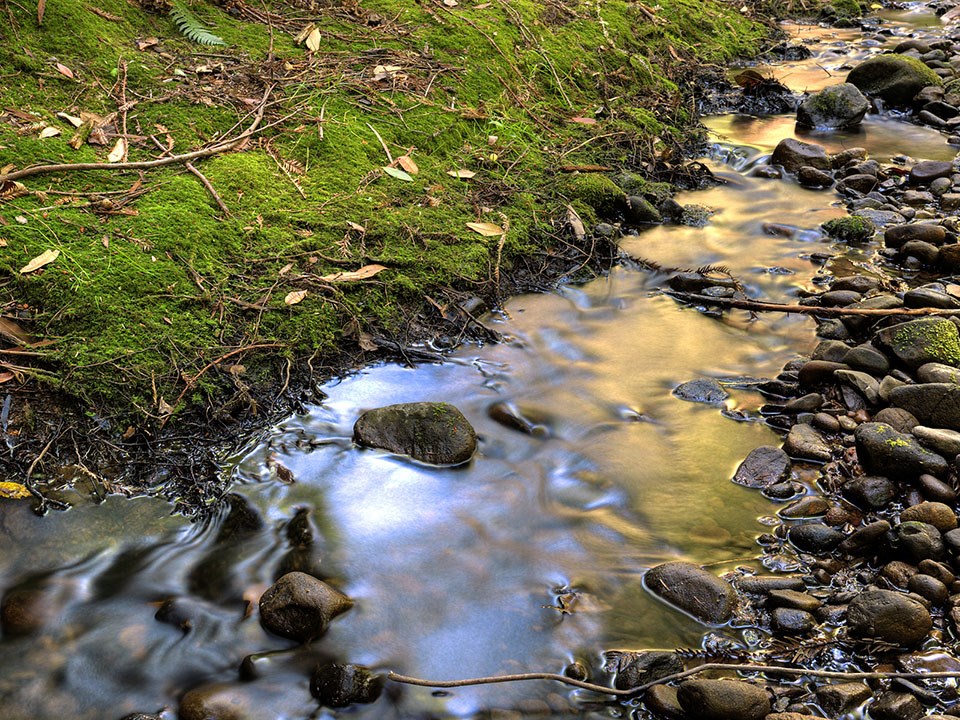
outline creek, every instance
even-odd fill
[[[751,448],[781,441],[758,412],[764,400],[750,379],[776,376],[786,362],[813,348],[816,328],[809,317],[710,313],[679,305],[661,292],[666,276],[627,263],[604,276],[547,294],[516,297],[484,321],[507,338],[499,345],[461,347],[442,365],[372,367],[324,386],[324,400],[256,437],[228,463],[236,495],[263,520],[239,522],[240,509],[198,526],[172,513],[169,505],[154,498],[75,498],[73,509],[37,518],[25,503],[0,504],[0,589],[20,595],[38,619],[31,634],[0,637],[0,716],[7,720],[117,719],[137,711],[174,719],[180,696],[198,686],[248,720],[315,717],[400,718],[500,717],[497,711],[556,717],[615,717],[623,711],[557,685],[537,683],[466,688],[444,693],[392,684],[377,703],[340,712],[318,709],[308,690],[310,669],[324,659],[438,679],[561,669],[578,660],[602,678],[601,654],[612,649],[700,647],[706,631],[756,642],[753,628],[707,627],[658,601],[641,586],[644,571],[665,560],[687,559],[719,571],[760,566],[756,540],[780,507],[729,479]],[[871,115],[857,133],[796,134],[792,117],[719,116],[705,120],[716,140],[707,163],[726,184],[676,198],[713,211],[705,228],[662,225],[621,241],[627,253],[668,267],[725,266],[746,284],[749,296],[791,302],[824,274],[850,268],[879,274],[874,248],[829,243],[816,231],[821,222],[846,214],[836,194],[749,175],[783,137],[809,138],[833,150],[861,145],[882,163],[902,153],[921,159],[953,159],[943,134],[892,117]],[[268,634],[258,623],[254,599],[273,582],[289,550],[284,528],[302,507],[311,510],[319,574],[357,602],[321,639],[304,648]],[[352,425],[363,409],[420,399],[453,402],[481,435],[480,454],[465,467],[439,469],[352,445]],[[841,66],[880,48],[859,42],[859,31],[793,27],[793,33],[811,43],[813,58],[766,68],[794,90],[812,90],[843,79]],[[671,393],[678,383],[701,377],[720,378],[731,395],[722,406],[684,402]],[[936,21],[918,9],[886,16],[885,27],[899,37]],[[521,433],[490,418],[493,405],[527,418],[533,432]],[[248,655],[247,668],[257,679],[242,681],[237,670]]]

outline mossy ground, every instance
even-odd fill
[[[28,335],[25,354],[3,356],[8,390],[31,393],[38,384],[77,399],[113,442],[151,438],[200,412],[217,421],[253,412],[259,403],[290,388],[290,369],[342,368],[345,351],[359,363],[380,347],[403,347],[417,327],[443,328],[456,336],[470,320],[459,304],[474,295],[494,303],[522,272],[535,272],[556,251],[569,204],[591,219],[621,212],[625,191],[654,198],[665,189],[635,173],[618,186],[607,176],[565,172],[579,165],[603,165],[623,173],[676,155],[695,119],[682,91],[696,62],[719,63],[758,53],[770,29],[728,3],[711,0],[664,0],[654,8],[623,0],[519,0],[456,4],[361,0],[306,11],[303,6],[192,3],[191,10],[228,44],[224,47],[196,46],[179,35],[169,17],[144,11],[123,0],[48,2],[40,25],[33,5],[6,3],[0,33],[0,167],[104,161],[120,136],[129,140],[128,161],[148,161],[235,137],[251,122],[263,96],[269,99],[258,132],[233,151],[194,162],[224,206],[182,162],[159,169],[46,173],[0,188],[0,269],[5,275],[5,317]],[[68,142],[77,131],[59,113],[105,116],[98,144]],[[407,181],[386,174],[387,154],[412,158],[420,170]],[[319,30],[320,49],[310,53],[295,36],[311,20]],[[34,273],[19,270],[47,249],[60,251],[56,261]],[[474,233],[467,222],[493,223],[507,230],[503,238]],[[342,281],[334,275],[374,265],[386,268],[360,280]],[[41,431],[21,416],[23,401],[12,410],[21,438]],[[476,173],[470,180],[450,175],[459,169]],[[45,127],[62,134],[40,139]]]

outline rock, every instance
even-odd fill
[[[867,510],[879,510],[885,508],[898,494],[897,484],[887,477],[867,475],[852,478],[842,485],[841,492],[845,498],[860,509]]]
[[[884,423],[871,422],[862,424],[854,431],[858,458],[865,471],[872,474],[881,474],[893,478],[914,478],[924,473],[941,476],[948,470],[948,463],[944,458],[922,447],[913,436],[898,432],[892,427]]]
[[[381,694],[384,683],[383,677],[374,673],[364,665],[351,664],[329,663],[320,665],[314,670],[310,683],[310,691],[322,706],[330,708],[343,708],[355,703],[367,704],[375,702]]]
[[[627,197],[627,209],[625,215],[628,222],[640,224],[658,223],[662,221],[661,213],[645,198],[637,195],[632,195]]]
[[[792,173],[797,172],[802,166],[808,166],[823,171],[830,171],[833,165],[823,146],[804,142],[790,138],[785,138],[779,142],[772,154],[769,162],[773,165],[780,165],[787,171]]]
[[[810,425],[801,423],[792,426],[784,443],[784,450],[790,457],[821,462],[827,462],[832,459],[832,449],[830,445],[818,431]]]
[[[292,572],[283,576],[263,593],[259,601],[260,620],[265,629],[275,634],[302,642],[306,642],[322,635],[331,620],[350,609],[354,603],[348,597],[320,580],[301,572]]]
[[[926,523],[912,522],[903,522],[892,528],[887,537],[891,550],[910,562],[917,563],[923,560],[939,560],[944,554],[944,543],[940,533],[935,527]]]
[[[945,504],[938,502],[923,502],[904,509],[901,513],[900,518],[901,522],[917,522],[926,523],[933,526],[940,532],[947,532],[958,527],[957,517],[952,508]]]
[[[960,243],[954,243],[941,246],[938,257],[938,262],[940,266],[948,271],[953,272],[960,271]],[[960,194],[956,195],[958,202],[956,207],[960,208]],[[948,197],[945,194],[944,198]]]
[[[818,496],[812,496],[808,495],[797,500],[792,503],[778,512],[779,516],[785,519],[804,519],[818,516],[822,516],[829,510],[830,506],[829,502],[825,498]]]
[[[904,433],[910,433],[919,423],[915,416],[901,408],[889,407],[881,410],[874,415],[874,421],[878,422],[882,422],[892,426],[896,431]],[[901,383],[893,387],[898,387],[904,385]]]
[[[844,537],[842,533],[822,523],[808,523],[790,527],[788,531],[788,538],[799,550],[816,554],[823,553],[829,553],[843,541]]]
[[[276,717],[276,714],[269,715],[258,710],[253,698],[246,692],[244,687],[229,683],[216,683],[201,686],[188,691],[181,699],[176,717],[180,720],[264,720],[268,717]]]
[[[918,720],[925,715],[922,705],[911,693],[904,692],[886,691],[869,706],[869,716],[875,720]]]
[[[914,415],[923,426],[951,429],[960,431],[960,386],[946,383],[926,383],[917,385],[905,385],[892,389],[889,396],[890,403]]]
[[[615,658],[611,657],[609,665],[615,674],[614,686],[618,689],[630,689],[655,680],[684,671],[684,664],[678,653],[666,651],[643,651],[641,652],[617,652]]]
[[[851,305],[862,300],[862,294],[849,290],[832,290],[822,293],[819,297],[821,307],[843,307]]]
[[[931,501],[941,502],[949,504],[956,503],[958,496],[956,490],[947,483],[927,474],[919,476],[917,481],[917,485],[923,497]]]
[[[799,592],[805,588],[802,578],[777,575],[759,576],[746,575],[736,578],[735,582],[741,592],[756,595],[768,595],[777,590],[789,590]]]
[[[700,567],[691,563],[677,561],[665,563],[651,568],[645,575],[644,582],[647,589],[664,600],[704,622],[719,624],[731,619],[736,602],[736,593],[731,585]]]
[[[886,520],[878,520],[856,530],[841,543],[838,549],[844,554],[857,557],[875,555],[885,548],[885,538],[892,525]]]
[[[695,679],[682,683],[678,690],[678,699],[681,706],[687,713],[701,720],[763,720],[772,709],[768,693],[762,688],[747,682],[736,680]]]
[[[801,387],[806,388],[810,388],[818,386],[833,380],[834,374],[836,370],[851,369],[846,364],[838,362],[833,362],[826,360],[811,360],[803,364],[799,371],[798,380]]]
[[[882,375],[888,372],[890,368],[890,363],[885,355],[870,344],[862,344],[849,349],[843,357],[842,362],[854,369],[878,375]]]
[[[822,602],[817,598],[805,592],[799,592],[795,590],[783,589],[773,589],[768,594],[768,604],[773,607],[780,607],[800,609],[811,613],[816,611],[822,606]]]
[[[889,590],[869,590],[855,596],[848,605],[847,622],[848,632],[855,637],[876,639],[897,645],[912,647],[919,645],[926,637],[932,626],[932,619],[926,608],[918,601],[905,595]]]
[[[918,382],[923,383],[950,383],[960,385],[960,369],[952,366],[938,363],[929,363],[917,368],[916,375]]]
[[[916,240],[939,246],[944,244],[946,240],[946,232],[942,226],[928,223],[911,223],[889,227],[884,232],[884,243],[886,247],[898,249],[908,242]]]
[[[931,244],[919,241],[911,241],[901,246],[900,253],[901,258],[914,258],[924,265],[934,265],[938,261],[939,251],[937,247]]]
[[[914,593],[924,598],[936,606],[942,605],[947,599],[949,595],[949,591],[946,585],[938,579],[927,575],[918,573],[909,579],[907,583],[907,588],[909,592]]]
[[[878,183],[877,176],[869,174],[853,174],[845,177],[838,183],[837,190],[844,193],[850,194],[850,191],[855,194],[865,194],[869,193],[875,188]]]
[[[905,293],[903,298],[905,307],[910,308],[926,308],[949,309],[956,309],[960,308],[960,300],[947,293],[930,288],[916,288]],[[937,251],[937,257],[939,257],[939,251]],[[906,250],[907,245],[903,246]]]
[[[922,444],[945,457],[954,457],[960,454],[960,432],[952,430],[936,428],[930,428],[918,425],[913,428],[911,432]]]
[[[364,412],[356,422],[354,428],[354,439],[359,445],[383,449],[395,453],[405,455],[426,463],[441,465],[462,464],[473,456],[477,446],[477,436],[472,426],[458,409],[448,403],[419,402],[392,405]]]
[[[828,87],[807,97],[798,108],[797,115],[798,124],[808,127],[828,129],[842,129],[855,127],[860,124],[870,106],[869,102],[855,85],[843,83],[835,86]]]
[[[847,76],[846,82],[854,85],[866,95],[877,97],[890,105],[901,106],[910,104],[915,96],[926,86],[938,86],[943,84],[941,79],[921,61],[909,56],[885,54],[871,57],[856,66]]]
[[[664,684],[658,684],[647,690],[644,696],[644,706],[657,717],[666,720],[687,720],[677,696],[678,692],[677,688]]]
[[[835,375],[838,380],[859,392],[867,401],[871,405],[875,405],[879,403],[879,382],[869,374],[863,372],[851,370],[836,370]]]
[[[826,188],[832,186],[834,181],[832,176],[828,173],[813,167],[807,166],[801,166],[797,172],[798,183],[804,187],[813,188]]]
[[[835,717],[852,711],[872,696],[872,690],[862,682],[848,682],[817,686],[815,693],[818,703],[828,716]]]
[[[675,396],[683,400],[715,405],[721,405],[730,396],[717,380],[710,378],[701,378],[680,384],[672,391]]]
[[[733,482],[746,487],[757,488],[765,488],[771,485],[789,478],[792,466],[789,456],[781,449],[774,446],[761,446],[751,451],[737,469],[733,478]]]
[[[960,335],[955,324],[945,318],[923,318],[889,326],[876,333],[875,342],[892,353],[911,368],[917,368],[931,362],[955,366],[960,364]]]
[[[882,567],[880,576],[896,588],[905,588],[912,577],[918,573],[917,568],[907,562],[899,560],[893,560]],[[884,546],[886,549],[886,542]]]
[[[794,608],[776,607],[772,614],[773,626],[775,630],[783,634],[803,634],[809,632],[815,628],[817,624],[815,617],[810,613],[806,611]]]
[[[909,176],[909,183],[917,185],[927,185],[937,178],[949,177],[953,172],[953,163],[948,161],[942,161],[926,160],[917,163],[912,167]]]

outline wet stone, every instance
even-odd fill
[[[804,142],[790,138],[785,138],[779,142],[772,154],[769,162],[773,165],[780,165],[788,172],[797,172],[801,167],[806,166],[825,171],[832,169],[832,163],[823,146]]]
[[[940,161],[926,160],[916,163],[911,169],[909,175],[909,180],[912,184],[921,185],[927,185],[937,178],[948,177],[953,173],[953,163],[948,161]]]
[[[888,581],[894,586],[900,588],[906,588],[911,578],[916,575],[918,571],[916,567],[906,562],[898,560],[894,560],[886,564],[881,571],[881,576]]]
[[[929,288],[916,288],[905,293],[903,298],[905,307],[910,308],[922,308],[955,309],[960,308],[960,300],[946,293]],[[939,250],[937,250],[937,255],[933,257],[935,261],[939,256]]]
[[[753,576],[748,575],[737,578],[736,583],[741,592],[757,595],[767,595],[778,590],[788,590],[796,592],[802,591],[805,587],[802,578],[778,575],[762,576]]]
[[[900,249],[900,255],[904,258],[914,258],[923,264],[931,266],[937,263],[939,256],[939,250],[935,245],[919,241],[911,241],[904,244]]]
[[[823,462],[827,462],[832,459],[832,447],[817,430],[810,425],[801,423],[792,426],[784,443],[784,451],[793,458]]]
[[[907,521],[893,527],[887,536],[891,550],[910,562],[917,563],[925,559],[939,560],[944,554],[944,543],[940,533],[934,526],[923,522]]]
[[[936,245],[943,245],[946,240],[946,231],[942,226],[929,223],[921,223],[904,224],[888,227],[884,232],[884,244],[888,247],[898,249],[908,242],[913,241],[921,241]]]
[[[960,385],[960,369],[953,366],[940,363],[928,363],[918,368],[916,372],[917,380],[921,383],[944,383]]]
[[[877,333],[876,338],[880,345],[892,352],[902,361],[910,367],[917,368],[927,363],[933,362],[954,365],[960,362],[960,338],[956,325],[947,319],[939,318],[924,318],[898,324],[882,329]]]
[[[644,706],[657,717],[666,720],[686,720],[686,716],[678,700],[678,688],[664,684],[654,686],[647,690],[644,696]]]
[[[666,651],[645,651],[643,652],[617,652],[615,658],[611,656],[608,667],[615,673],[614,686],[619,689],[629,689],[684,671],[683,661],[677,653]]]
[[[902,408],[888,407],[877,412],[874,417],[874,420],[889,425],[899,432],[904,433],[910,433],[919,423],[915,416]],[[903,386],[903,383],[899,383],[897,387]],[[890,381],[898,382],[891,377]]]
[[[931,525],[941,532],[946,532],[958,527],[956,514],[948,505],[937,502],[924,502],[908,507],[901,512],[900,518],[901,522],[908,522],[912,521],[926,523]]]
[[[822,606],[822,602],[817,598],[807,593],[788,589],[773,589],[768,594],[768,604],[774,607],[780,607],[804,610],[811,613],[816,611]]]
[[[947,600],[949,593],[948,589],[944,583],[937,579],[928,575],[918,573],[909,579],[907,583],[907,589],[911,592],[916,594],[928,600],[934,605],[941,605]]]
[[[918,564],[918,571],[923,574],[937,579],[946,586],[951,584],[957,579],[952,570],[944,563],[931,560],[925,560]]]
[[[837,370],[851,369],[848,366],[839,362],[833,362],[825,360],[812,360],[805,363],[801,368],[798,375],[798,381],[801,387],[810,388],[818,386],[833,380],[834,374]]]
[[[952,383],[925,383],[917,385],[905,385],[893,389],[890,393],[890,402],[912,414],[924,426],[956,430],[960,431],[960,386]]]
[[[853,369],[879,375],[885,374],[890,368],[890,363],[887,357],[881,352],[869,344],[864,344],[851,348],[844,356],[842,362],[848,365]]]
[[[779,607],[774,609],[772,614],[773,626],[776,631],[785,634],[803,634],[809,632],[815,628],[817,624],[815,617],[810,613],[806,611],[794,608]]]
[[[918,601],[905,595],[890,590],[873,590],[859,594],[849,602],[847,615],[848,631],[854,637],[879,639],[893,644],[911,647],[918,645],[925,639],[932,626],[932,619],[926,608]]]
[[[914,436],[898,432],[892,427],[884,423],[871,422],[862,424],[855,430],[855,435],[858,459],[865,470],[876,475],[881,473],[894,479],[903,477],[914,478],[924,473],[940,476],[946,472],[949,464],[942,456],[923,448]],[[897,390],[908,389],[908,385]]]
[[[842,493],[845,498],[858,507],[865,510],[879,510],[884,508],[898,495],[898,489],[896,484],[888,478],[883,476],[868,476],[854,477],[842,486]]]
[[[872,406],[879,402],[879,382],[869,374],[853,370],[839,370],[834,373],[838,380],[858,391]]]
[[[885,549],[885,538],[891,527],[890,523],[886,520],[877,520],[856,530],[843,540],[839,546],[839,550],[846,555],[857,556],[870,556],[875,555]]]
[[[708,378],[702,378],[683,383],[674,389],[673,394],[680,399],[688,401],[714,405],[721,405],[729,398],[729,394],[716,379]]]
[[[870,105],[868,101],[856,86],[848,83],[841,83],[824,89],[807,97],[799,106],[797,112],[797,123],[806,127],[836,129],[853,128],[860,124]]]
[[[769,696],[763,688],[743,681],[729,680],[696,679],[687,681],[681,684],[678,690],[678,699],[682,708],[701,720],[762,720],[769,714],[771,707]]]
[[[816,688],[815,693],[818,703],[829,716],[837,716],[852,711],[865,701],[872,696],[872,690],[862,682],[850,682],[822,685]]]
[[[383,449],[395,453],[409,456],[422,462],[440,465],[462,464],[472,458],[477,446],[477,436],[472,426],[458,409],[448,403],[420,402],[399,404],[365,411],[354,424],[354,440],[361,446]]]
[[[841,427],[840,422],[837,417],[825,412],[815,413],[812,423],[815,427],[825,432],[833,433],[837,433],[841,431]]]
[[[821,553],[829,553],[843,541],[844,537],[842,533],[822,523],[807,523],[809,524],[794,525],[788,531],[788,538],[799,550],[816,554]]]
[[[310,688],[311,693],[323,707],[342,708],[356,703],[367,704],[375,702],[379,697],[383,689],[384,681],[383,677],[374,673],[368,668],[362,665],[352,664],[329,663],[318,666],[311,677]]]
[[[280,636],[303,642],[316,638],[323,634],[331,620],[350,609],[353,604],[352,600],[342,593],[316,578],[301,572],[293,572],[283,576],[262,595],[259,605],[261,624],[268,630]]]
[[[876,720],[919,720],[924,714],[924,709],[918,700],[910,693],[889,691],[884,693],[869,706],[870,717]]]
[[[815,517],[824,515],[830,507],[829,503],[822,497],[818,496],[806,496],[792,503],[778,512],[778,515],[786,519],[798,519]]]
[[[704,622],[722,624],[731,618],[736,602],[736,593],[731,585],[700,567],[691,563],[683,562],[669,562],[651,568],[645,575],[644,584],[648,590],[673,605]]]
[[[827,188],[833,185],[833,178],[828,172],[809,166],[801,166],[797,172],[797,179],[799,184],[805,187],[812,188]]]
[[[952,504],[957,501],[957,492],[953,487],[946,483],[931,475],[923,474],[917,480],[917,486],[924,497],[929,500],[943,503]]]

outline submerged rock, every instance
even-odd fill
[[[665,563],[652,568],[647,572],[644,581],[648,590],[668,602],[704,622],[719,624],[728,621],[732,616],[736,601],[736,592],[731,585],[700,567],[691,563],[678,561]]]
[[[717,380],[710,378],[702,378],[682,383],[674,389],[673,394],[677,397],[686,401],[717,405],[723,404],[729,395]]]
[[[848,83],[843,83],[822,90],[809,96],[802,102],[797,111],[797,123],[807,127],[831,129],[851,128],[859,125],[869,108],[869,102],[855,85]]]
[[[378,699],[383,689],[384,679],[381,675],[375,674],[366,665],[330,663],[318,666],[311,677],[310,689],[313,696],[324,706],[331,708],[343,708],[355,703],[372,703]]]
[[[678,699],[682,707],[690,716],[705,720],[763,720],[771,711],[771,704],[767,692],[762,688],[744,681],[734,680],[695,679],[687,681],[681,684],[678,690]]]
[[[262,595],[259,605],[261,624],[269,631],[281,636],[302,642],[306,642],[322,635],[332,619],[350,609],[354,603],[350,598],[320,580],[301,572],[292,572],[283,576]]]
[[[405,455],[426,463],[441,465],[461,464],[472,458],[477,446],[477,438],[475,430],[459,410],[448,403],[425,402],[392,405],[364,412],[356,422],[354,428],[354,439],[359,445],[383,449],[395,453]]]

